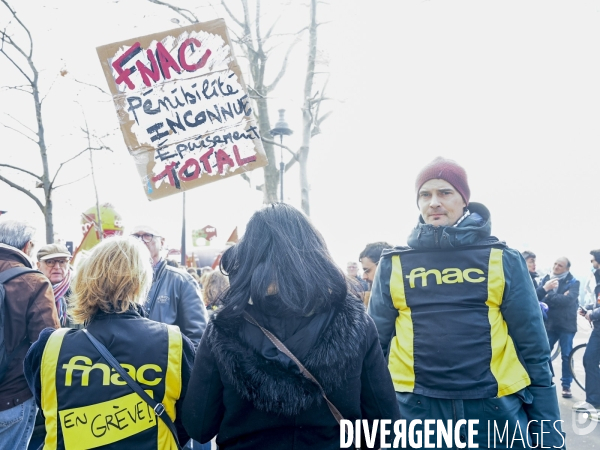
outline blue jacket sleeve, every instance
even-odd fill
[[[555,386],[552,381],[552,376],[550,366],[550,350],[536,293],[531,282],[525,262],[519,253],[512,249],[505,249],[503,253],[503,262],[505,278],[505,287],[501,311],[518,354],[531,379],[531,385],[527,388],[533,397],[533,402],[522,405],[531,423],[529,430],[531,434],[536,433],[541,437],[542,427],[542,420],[544,420],[544,444],[561,448],[564,444],[564,434],[556,430],[553,425],[561,431],[560,420],[561,420]],[[548,434],[549,429],[553,432]]]
[[[384,355],[388,354],[389,347],[391,340],[395,334],[395,322],[398,315],[398,311],[394,306],[390,291],[390,281],[392,265],[390,257],[382,257],[378,265],[373,284],[368,307],[368,313],[375,323],[377,330],[379,339]]]
[[[207,324],[207,312],[198,286],[194,279],[187,273],[183,273],[180,282],[180,287],[179,291],[180,299],[179,306],[177,312],[177,318],[175,324],[179,326],[182,333],[188,337],[196,347],[198,346]]]
[[[595,309],[589,308],[587,309],[592,309],[592,311],[592,312],[590,315],[590,319],[593,323],[594,322],[600,321],[600,308],[593,308]],[[600,326],[600,325],[596,325],[599,326]]]
[[[551,308],[565,308],[570,310],[570,308],[578,304],[580,286],[580,282],[573,278],[566,287],[562,287],[567,290],[563,293],[548,292],[542,300]],[[559,292],[563,290],[559,288]]]

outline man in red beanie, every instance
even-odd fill
[[[445,425],[447,421],[478,420],[474,427],[462,425],[453,437],[459,440],[442,448],[464,447],[468,440],[481,448],[538,448],[543,436],[543,447],[564,448],[557,397],[550,367],[550,351],[537,298],[524,260],[520,253],[491,235],[490,213],[485,206],[470,201],[470,192],[466,171],[454,161],[438,157],[421,170],[417,177],[415,187],[420,216],[418,223],[409,236],[408,245],[383,252],[375,278],[368,310],[377,327],[381,344],[388,361],[402,417],[408,420],[434,420]],[[494,445],[490,447],[493,432],[507,428],[509,433],[493,435]],[[442,442],[436,435],[430,442]]]

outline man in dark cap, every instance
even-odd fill
[[[508,448],[519,448],[523,444],[539,446],[543,435],[543,445],[564,448],[556,391],[550,368],[550,351],[536,295],[525,262],[519,253],[491,235],[490,213],[484,205],[470,202],[470,191],[465,170],[453,160],[436,158],[418,174],[415,186],[417,204],[421,213],[417,225],[408,237],[408,246],[384,251],[375,278],[368,310],[377,326],[381,344],[388,361],[402,417],[408,421],[413,419],[457,422],[461,420],[477,420],[472,433],[465,424],[455,434],[465,445],[467,437],[481,448],[488,448],[493,429],[510,430],[500,441]],[[515,433],[525,439],[514,442]],[[499,433],[494,439],[497,449]]]

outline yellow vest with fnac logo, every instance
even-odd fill
[[[395,326],[395,334],[391,341],[388,363],[396,391],[415,393],[437,398],[456,399],[501,397],[512,394],[530,385],[531,380],[518,354],[501,310],[505,286],[503,262],[503,246],[482,245],[435,251],[422,251],[411,249],[389,253],[392,268],[389,281],[390,293],[394,306],[398,311]]]
[[[41,371],[41,400],[46,422],[46,434],[44,449],[64,448],[78,450],[94,448],[111,444],[111,448],[135,449],[140,448],[175,449],[176,443],[169,429],[153,410],[121,377],[101,356],[82,331],[60,328],[50,336],[43,353]],[[163,404],[169,417],[175,422],[175,404],[181,392],[182,337],[177,327],[138,318],[134,319],[103,320],[96,326],[90,325],[89,332],[103,343],[132,378],[153,398]]]

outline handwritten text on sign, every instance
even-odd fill
[[[226,176],[263,166],[266,162],[257,127],[252,117],[253,111],[240,72],[229,45],[224,22],[220,20],[203,29],[201,24],[138,39],[126,45],[114,44],[107,60],[112,89],[125,138],[138,164],[146,165],[148,171],[141,177],[148,196],[152,197],[156,190],[162,190],[161,196],[216,180]],[[151,161],[142,150],[154,150]],[[106,52],[106,46],[99,49],[100,56]]]
[[[157,425],[157,418],[152,408],[136,393],[131,393],[120,398],[88,406],[59,411],[62,432],[66,448],[78,450],[97,447],[114,443],[153,427]],[[149,390],[144,391],[152,396],[153,392]]]

